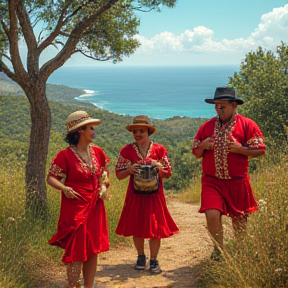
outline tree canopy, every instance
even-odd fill
[[[47,201],[45,178],[45,173],[51,125],[51,113],[46,94],[46,82],[50,75],[59,68],[75,53],[80,53],[94,60],[110,60],[121,61],[124,56],[133,54],[140,43],[133,37],[138,33],[137,28],[140,23],[135,11],[150,11],[154,9],[159,9],[159,5],[165,5],[169,7],[174,7],[177,0],[87,0],[1,0],[0,5],[0,72],[4,72],[7,76],[20,85],[28,99],[30,106],[31,128],[29,149],[26,166],[26,180],[27,202],[41,209],[46,205]],[[55,47],[55,55],[42,64],[39,58],[51,47]],[[27,51],[26,57],[20,56],[24,45]]]
[[[26,70],[23,66],[20,55],[19,40],[23,38],[27,49],[27,73],[31,68],[38,69],[48,78],[54,70],[63,65],[72,54],[81,53],[93,59],[102,60],[114,59],[120,62],[124,56],[130,56],[140,44],[133,36],[138,33],[139,20],[135,14],[135,10],[148,11],[158,8],[161,3],[172,8],[177,0],[164,0],[160,1],[144,0],[135,1],[129,0],[100,0],[96,1],[62,0],[55,1],[31,0],[2,0],[0,6],[0,15],[1,23],[0,30],[1,50],[0,69],[15,81],[20,81],[18,74],[25,74]],[[59,51],[54,58],[39,67],[39,57],[49,46],[53,46]],[[14,74],[6,65],[13,66]],[[36,61],[35,65],[31,65],[31,61]]]
[[[277,142],[286,139],[288,134],[285,130],[288,125],[288,47],[282,42],[277,48],[276,54],[259,47],[256,52],[251,52],[246,55],[245,59],[241,64],[239,73],[235,73],[233,78],[230,78],[229,82],[245,100],[243,107],[239,106],[239,112],[255,120],[259,125],[264,135],[272,139]]]

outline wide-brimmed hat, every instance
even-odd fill
[[[128,131],[132,132],[134,130],[139,129],[144,127],[149,129],[151,133],[154,133],[156,130],[156,128],[150,124],[150,122],[149,118],[145,115],[139,115],[133,118],[133,124],[128,125],[125,127]]]
[[[208,103],[213,104],[218,100],[231,100],[236,102],[240,105],[244,103],[243,99],[239,97],[234,89],[230,87],[217,87],[215,92],[214,94],[214,98],[212,99],[205,99],[205,102]]]
[[[99,119],[91,118],[86,111],[78,111],[71,113],[67,118],[65,122],[66,122],[67,130],[66,134],[77,130],[79,128],[85,125],[90,124],[98,125],[102,122]]]

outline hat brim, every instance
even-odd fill
[[[214,98],[212,99],[205,99],[205,102],[211,104],[215,104],[215,101],[223,100],[234,101],[238,104],[241,105],[244,103],[243,99],[239,98],[232,98],[230,95],[226,96],[224,95],[215,99]]]
[[[154,133],[156,130],[157,129],[153,126],[148,124],[130,124],[132,125],[127,125],[125,128],[130,132],[131,132],[136,129],[140,129],[144,127],[145,128],[147,128],[152,132],[150,133]]]
[[[66,131],[66,134],[73,132],[74,132],[81,127],[89,124],[95,124],[93,125],[98,126],[101,122],[101,120],[99,119],[92,118],[88,119],[78,124],[71,128]]]

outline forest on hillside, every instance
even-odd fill
[[[53,96],[56,101],[50,101],[50,105],[52,113],[52,128],[49,148],[48,163],[59,149],[64,149],[67,145],[63,140],[66,129],[65,122],[66,117],[71,113],[77,110],[86,110],[93,117],[101,119],[102,122],[96,131],[95,143],[104,149],[112,161],[111,165],[114,165],[118,155],[119,149],[127,143],[133,142],[133,137],[124,127],[132,122],[132,117],[120,115],[99,109],[91,104],[75,100],[71,104],[71,98],[73,98],[71,91],[78,93],[78,89],[74,89],[63,86],[59,89],[58,85],[52,85]],[[172,177],[165,182],[166,189],[176,190],[177,191],[187,186],[194,173],[199,173],[200,169],[200,162],[191,154],[191,146],[193,137],[204,119],[194,119],[186,117],[175,117],[165,120],[152,119],[152,124],[156,126],[157,130],[150,138],[155,142],[160,143],[166,146],[171,161],[173,172]],[[31,121],[30,120],[30,112],[28,100],[24,96],[18,95],[5,95],[0,96],[1,113],[0,111],[0,124],[2,128],[0,131],[0,136],[2,140],[2,144],[0,148],[0,155],[3,159],[7,159],[7,163],[16,159],[22,161],[24,166],[27,156]]]

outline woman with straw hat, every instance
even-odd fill
[[[146,264],[146,258],[144,250],[144,240],[149,238],[150,258],[150,264],[149,271],[155,274],[163,272],[161,271],[157,258],[161,242],[161,238],[166,238],[174,234],[178,233],[178,228],[172,218],[167,208],[163,188],[163,179],[171,177],[171,168],[166,148],[162,145],[152,142],[148,137],[155,132],[156,128],[150,124],[148,116],[140,115],[133,118],[133,124],[126,126],[126,129],[134,135],[135,142],[124,146],[120,151],[115,170],[117,178],[121,180],[129,176],[130,177],[123,209],[118,225],[116,229],[116,233],[125,237],[132,236],[138,256],[134,269],[139,270],[145,270]]]
[[[109,244],[106,214],[103,200],[99,195],[100,187],[103,185],[103,175],[108,175],[107,163],[110,161],[103,149],[95,145],[91,144],[95,134],[95,127],[102,122],[98,119],[91,118],[85,111],[76,111],[68,116],[66,120],[67,131],[65,141],[69,143],[69,147],[63,150],[59,151],[52,161],[47,178],[47,183],[54,188],[61,191],[61,207],[58,225],[57,232],[49,241],[50,244],[63,248],[65,250],[62,260],[67,269],[68,287],[81,287],[79,280],[82,268],[85,288],[92,288],[93,286],[97,263],[97,257],[98,253],[109,250]],[[109,186],[108,177],[106,177],[104,182],[107,187]]]

